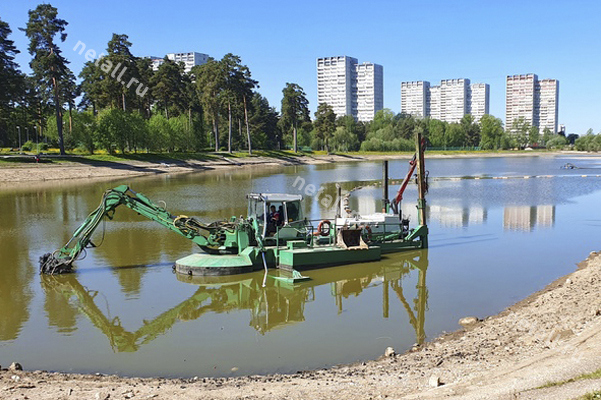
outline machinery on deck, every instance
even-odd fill
[[[426,222],[426,203],[425,196],[428,191],[427,171],[425,169],[424,154],[426,145],[425,140],[418,134],[416,138],[416,152],[410,161],[408,171],[394,198],[390,202],[388,192],[388,161],[383,161],[383,177],[382,181],[383,195],[382,201],[383,207],[382,211],[370,214],[353,214],[348,204],[342,205],[339,210],[345,210],[347,216],[341,216],[341,211],[337,213],[336,226],[342,227],[349,226],[361,227],[363,240],[370,246],[380,246],[383,253],[398,251],[406,247],[411,247],[419,241],[419,249],[428,247],[427,237],[428,233]],[[418,226],[414,229],[409,228],[410,220],[402,215],[401,202],[408,184],[415,177],[418,190],[418,200],[417,204],[418,214]]]

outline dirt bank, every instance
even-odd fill
[[[575,272],[554,282],[546,288],[497,315],[475,323],[465,329],[441,337],[405,354],[388,356],[375,361],[293,374],[212,379],[199,378],[180,380],[125,378],[110,376],[65,374],[36,371],[0,371],[0,399],[217,399],[360,399],[381,398],[436,399],[561,399],[572,398],[601,387],[601,380],[584,380],[542,389],[535,389],[545,384],[568,379],[601,367],[601,267],[601,254],[592,253]],[[14,360],[0,360],[4,368]]]
[[[47,158],[46,162],[36,163],[13,162],[0,164],[0,185],[9,185],[19,182],[27,182],[82,179],[112,179],[122,177],[131,177],[158,174],[188,173],[206,170],[227,169],[262,166],[277,166],[322,164],[389,159],[408,159],[412,156],[408,154],[375,154],[373,155],[333,155],[265,157],[245,157],[235,158],[221,157],[207,161],[191,160],[175,162],[171,160],[164,162],[148,162],[128,160],[112,161],[94,161],[74,158],[72,162],[52,162],[52,158]],[[428,154],[428,158],[452,158],[552,156],[560,153],[547,152],[543,153],[524,152],[522,153],[496,153]]]
[[[129,160],[109,161],[89,161],[84,159],[80,162],[76,159],[71,162],[52,162],[52,158],[40,163],[12,163],[0,166],[0,184],[11,184],[17,182],[49,181],[71,179],[111,179],[121,177],[131,177],[160,174],[188,173],[206,170],[227,169],[254,166],[292,165],[305,164],[313,164],[331,162],[336,162],[324,159],[305,157],[291,158],[273,158],[265,157],[231,158],[223,157],[219,159],[203,161],[193,160],[174,162],[170,160],[163,162],[149,162]]]

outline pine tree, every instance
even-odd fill
[[[65,28],[68,24],[65,20],[59,19],[57,9],[49,4],[40,4],[33,10],[29,10],[29,20],[24,31],[30,42],[28,49],[33,58],[30,64],[36,84],[40,91],[42,99],[51,99],[55,110],[60,152],[63,156],[65,154],[62,124],[63,126],[63,110],[62,85],[69,85],[69,80],[73,75],[68,67],[68,61],[62,56],[62,52],[56,42],[57,36],[61,43],[66,40]]]
[[[302,87],[294,83],[286,83],[286,86],[283,90],[283,95],[281,111],[282,116],[281,119],[282,124],[288,129],[292,128],[293,134],[293,148],[295,153],[298,152],[297,129],[299,124],[306,121],[310,121],[308,105],[308,101]]]

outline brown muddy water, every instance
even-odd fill
[[[114,220],[99,227],[93,241],[101,246],[88,250],[85,258],[77,262],[75,274],[51,277],[38,275],[38,257],[61,246],[99,201],[105,189],[124,183],[158,203],[162,199],[171,213],[195,216],[206,222],[246,214],[246,194],[250,192],[298,192],[298,176],[322,189],[320,197],[305,198],[305,213],[311,218],[332,217],[334,210],[323,196],[334,193],[336,181],[348,189],[380,178],[381,164],[373,162],[205,172],[98,182],[72,181],[0,187],[0,365],[19,360],[27,369],[170,377],[219,376],[295,371],[376,358],[389,346],[403,352],[415,343],[458,328],[457,319],[469,315],[483,317],[496,313],[570,271],[593,250],[600,250],[601,216],[601,159],[560,157],[510,158],[439,159],[426,161],[431,180],[427,206],[431,249],[390,255],[380,262],[342,266],[306,272],[313,279],[297,285],[286,285],[271,279],[262,287],[263,272],[219,278],[192,278],[172,273],[173,261],[197,250],[189,241],[126,209],[118,209]],[[351,207],[361,213],[370,213],[380,206],[381,188],[367,187],[353,193]],[[415,185],[410,185],[404,197],[403,210],[415,222]],[[406,161],[391,162],[391,176],[398,179],[406,174]],[[567,170],[559,168],[569,161],[583,169]]]

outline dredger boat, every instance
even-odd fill
[[[292,279],[299,280],[306,279],[296,271],[329,266],[380,260],[383,253],[428,248],[428,232],[425,215],[427,185],[424,162],[425,143],[418,133],[416,139],[416,153],[409,164],[409,170],[394,199],[388,201],[388,163],[384,161],[383,194],[384,206],[382,212],[369,215],[353,215],[348,206],[338,203],[337,217],[333,220],[310,221],[304,217],[302,205],[303,195],[294,194],[248,193],[248,217],[233,217],[228,220],[205,224],[194,218],[182,215],[176,216],[154,203],[141,193],[137,193],[127,186],[122,185],[106,191],[98,208],[91,213],[63,247],[40,258],[40,271],[48,274],[71,272],[74,262],[86,247],[95,247],[90,238],[104,218],[113,219],[116,208],[123,205],[196,243],[202,251],[177,260],[174,266],[175,271],[182,274],[207,276],[236,274],[275,267],[293,272]],[[400,205],[405,188],[416,170],[418,193],[418,225],[410,229],[408,219],[401,218]]]

